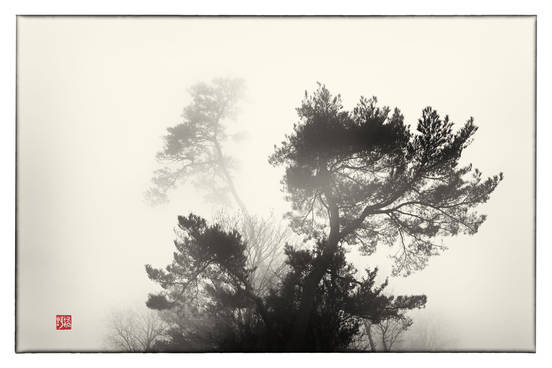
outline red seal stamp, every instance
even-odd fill
[[[72,319],[71,315],[56,315],[56,330],[71,330],[72,326]]]

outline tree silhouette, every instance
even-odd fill
[[[376,98],[362,98],[352,111],[343,110],[340,96],[332,96],[325,86],[320,85],[312,95],[307,94],[297,111],[300,118],[293,131],[268,159],[272,165],[285,165],[284,185],[293,210],[288,214],[294,231],[311,239],[312,249],[285,247],[286,271],[278,281],[265,288],[255,287],[255,265],[247,240],[253,241],[255,232],[247,226],[240,230],[217,223],[210,225],[202,218],[192,214],[178,219],[180,231],[173,262],[163,270],[146,265],[148,276],[162,287],[162,293],[150,295],[146,305],[152,309],[176,311],[175,318],[194,322],[185,325],[178,323],[168,332],[172,339],[159,348],[166,351],[194,350],[207,351],[331,351],[351,349],[363,326],[378,327],[384,349],[388,350],[413,323],[405,313],[411,309],[425,307],[426,297],[422,295],[393,297],[384,293],[387,282],[375,285],[376,270],[367,269],[364,277],[358,277],[356,269],[346,261],[346,246],[358,246],[363,254],[372,254],[379,243],[398,248],[394,256],[393,275],[407,275],[426,266],[428,258],[446,248],[438,240],[443,236],[475,234],[486,217],[474,211],[476,206],[487,201],[502,178],[502,174],[486,178],[470,165],[460,165],[459,160],[477,129],[471,117],[456,133],[447,115],[443,118],[430,107],[424,108],[415,133],[411,132],[399,110],[376,106]],[[179,163],[186,162],[186,171],[200,161],[212,166],[212,157],[219,158],[212,174],[225,180],[239,207],[245,209],[226,170],[218,139],[212,140],[217,124],[209,124],[197,133],[182,136],[201,137],[195,141],[167,139],[175,148],[166,148]],[[201,97],[190,111],[201,111],[199,122],[220,122],[217,98]],[[191,117],[184,126],[196,126]],[[209,106],[204,111],[196,106]],[[370,341],[374,350],[377,343]]]
[[[151,186],[146,193],[146,197],[152,205],[168,201],[168,191],[174,188],[180,183],[194,179],[198,187],[204,188],[209,199],[223,200],[228,192],[242,211],[247,212],[246,208],[235,187],[232,176],[232,158],[224,153],[223,146],[231,137],[228,132],[227,121],[235,117],[238,102],[242,96],[244,88],[244,80],[219,78],[214,80],[210,83],[198,83],[190,88],[191,102],[184,110],[182,114],[183,121],[175,126],[168,128],[164,140],[164,147],[157,155],[158,161],[162,164],[161,168],[155,171]]]
[[[452,236],[460,233],[475,234],[486,217],[473,210],[476,205],[486,202],[502,178],[502,174],[485,179],[477,169],[473,170],[471,165],[461,166],[459,160],[463,151],[469,144],[477,129],[471,117],[456,133],[452,131],[453,124],[446,115],[443,119],[432,107],[424,108],[415,133],[411,133],[398,109],[391,110],[387,107],[377,107],[375,97],[371,99],[362,98],[352,111],[344,111],[339,94],[333,97],[325,86],[321,85],[311,96],[305,92],[305,98],[297,111],[300,120],[294,127],[294,132],[276,149],[269,161],[274,165],[285,165],[284,184],[294,210],[289,214],[295,229],[325,241],[303,282],[300,310],[295,320],[294,331],[288,348],[295,351],[305,345],[310,313],[314,306],[317,287],[345,244],[358,245],[363,253],[368,255],[374,252],[378,244],[398,245],[393,273],[406,275],[425,266],[429,257],[438,253],[445,247],[434,240],[439,236]]]
[[[298,250],[286,245],[287,272],[278,286],[272,288],[267,295],[258,295],[251,285],[253,269],[247,267],[246,245],[237,231],[226,231],[218,224],[210,225],[202,218],[191,214],[177,219],[183,236],[175,242],[176,251],[172,263],[162,270],[146,265],[147,275],[164,289],[160,294],[150,294],[146,306],[159,310],[176,310],[179,315],[176,326],[169,329],[170,341],[159,345],[159,350],[170,351],[284,351],[293,331],[295,318],[300,311],[302,286],[320,252],[326,247],[323,240],[312,250]],[[367,270],[365,277],[358,279],[354,267],[346,262],[344,252],[338,252],[333,255],[331,265],[314,291],[317,308],[310,311],[310,322],[307,326],[307,341],[297,351],[327,351],[346,350],[357,333],[362,320],[369,319],[375,323],[391,318],[401,318],[407,310],[425,306],[426,296],[390,296],[383,293],[388,281],[380,285],[375,284],[376,270]],[[189,303],[190,298],[198,303]]]
[[[250,277],[251,288],[256,295],[265,295],[271,287],[275,285],[283,270],[283,244],[290,236],[290,230],[272,217],[263,218],[250,213],[242,200],[233,178],[234,159],[226,154],[225,145],[233,138],[228,129],[231,120],[236,117],[238,103],[243,96],[244,84],[241,79],[232,79],[218,78],[209,83],[199,83],[190,88],[191,102],[184,110],[182,122],[168,129],[164,141],[164,148],[156,155],[163,167],[155,172],[151,186],[145,195],[153,205],[168,201],[168,192],[183,183],[191,180],[195,187],[205,191],[207,200],[219,203],[231,198],[240,210],[237,214],[230,215],[222,210],[215,216],[221,230],[239,229],[247,245],[245,250],[246,266],[251,270]],[[208,302],[206,294],[199,291],[162,315],[175,326],[170,331],[177,340],[183,330],[188,336],[195,334],[195,342],[180,340],[179,343],[164,342],[157,347],[163,350],[183,349],[187,351],[210,348],[208,341],[217,340],[212,337],[208,338],[201,335],[217,320],[196,305]],[[187,320],[186,325],[175,322],[180,318]]]

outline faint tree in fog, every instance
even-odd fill
[[[157,349],[161,351],[281,351],[285,349],[292,334],[301,303],[301,287],[324,246],[324,241],[320,241],[314,250],[296,249],[286,245],[286,271],[280,282],[264,294],[252,286],[254,269],[247,265],[247,246],[237,230],[227,231],[220,224],[208,225],[203,218],[191,214],[186,217],[178,216],[182,236],[175,243],[176,251],[173,256],[173,262],[164,268],[146,267],[147,275],[162,287],[163,292],[150,295],[146,305],[152,309],[174,311],[175,322],[168,332],[169,340],[158,344]],[[311,311],[307,331],[308,338],[298,351],[326,351],[347,350],[353,338],[357,334],[362,320],[367,319],[376,323],[391,318],[400,318],[408,310],[425,307],[426,299],[425,295],[405,296],[391,296],[384,293],[388,281],[376,286],[375,280],[378,270],[366,270],[364,277],[358,278],[356,269],[345,261],[345,253],[341,250],[333,255],[331,266],[315,289],[314,299],[317,307]]]
[[[352,111],[344,111],[339,94],[333,97],[325,86],[320,86],[311,96],[306,91],[304,101],[297,110],[299,121],[292,132],[269,159],[273,165],[286,165],[284,181],[288,198],[294,208],[290,214],[295,230],[320,239],[321,248],[302,284],[301,307],[295,321],[294,332],[290,339],[289,349],[295,350],[304,345],[317,287],[332,265],[335,256],[346,245],[358,245],[364,254],[371,255],[379,243],[397,247],[393,273],[406,275],[425,266],[429,257],[437,254],[445,247],[434,240],[441,236],[452,236],[460,233],[475,234],[486,217],[474,211],[474,207],[487,201],[502,178],[502,174],[486,178],[470,165],[460,166],[459,160],[463,151],[470,143],[477,129],[471,117],[457,132],[452,132],[453,124],[446,115],[443,119],[432,107],[425,108],[413,134],[405,124],[403,115],[396,107],[392,113],[388,107],[377,107],[376,98],[368,99],[363,97]]]
[[[214,79],[211,83],[198,83],[191,87],[189,91],[193,101],[184,109],[181,122],[175,126],[168,128],[164,140],[164,147],[156,156],[162,167],[155,171],[152,181],[152,185],[146,193],[146,198],[153,204],[166,202],[168,191],[187,181],[195,181],[196,187],[204,189],[209,198],[221,201],[228,192],[242,211],[247,212],[246,208],[235,187],[232,175],[232,158],[225,154],[223,150],[224,145],[231,137],[228,133],[227,122],[235,117],[237,104],[243,94],[244,82],[240,79]]]
[[[353,340],[351,347],[355,350],[386,351],[391,351],[401,340],[409,328],[412,326],[413,322],[411,318],[401,314],[401,315],[386,319],[375,323],[369,320],[364,320],[358,333]]]
[[[275,214],[265,217],[244,214],[242,213],[235,215],[227,215],[223,212],[219,212],[219,214],[214,218],[214,222],[222,225],[222,228],[228,231],[236,229],[242,234],[246,247],[245,251],[247,268],[252,270],[251,279],[251,286],[258,295],[266,295],[270,289],[275,286],[283,274],[284,268],[284,245],[288,243],[291,239],[291,232],[287,226],[282,220],[275,218]]]
[[[433,314],[425,315],[416,317],[416,321],[412,327],[406,333],[403,340],[400,345],[400,350],[415,351],[449,351],[457,349],[457,340],[455,332],[451,330],[447,323]]]
[[[167,326],[159,316],[157,311],[147,311],[139,313],[131,310],[121,311],[112,314],[109,321],[109,331],[106,340],[108,350],[127,352],[144,352],[153,351],[155,344],[164,339]]]
[[[163,166],[154,173],[151,186],[145,195],[153,205],[168,201],[168,191],[187,181],[194,181],[196,190],[206,190],[208,199],[219,202],[229,194],[242,213],[235,215],[225,215],[221,212],[217,217],[217,222],[240,230],[247,243],[248,266],[256,270],[253,285],[266,291],[283,266],[283,247],[291,232],[271,216],[264,218],[250,214],[234,182],[232,173],[233,159],[225,153],[224,146],[232,137],[228,132],[229,121],[236,117],[238,103],[243,95],[245,83],[242,79],[218,78],[209,83],[197,83],[189,89],[193,101],[184,109],[182,116],[183,121],[175,126],[168,128],[164,140],[164,147],[157,155],[157,159]]]
[[[413,323],[412,319],[407,317],[406,318],[392,318],[382,321],[375,325],[376,334],[381,342],[384,351],[390,351],[396,343],[400,342],[401,338],[407,330],[411,327]]]

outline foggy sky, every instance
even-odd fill
[[[18,22],[18,278],[17,330],[19,350],[101,350],[108,315],[113,309],[143,307],[148,293],[157,289],[145,274],[144,263],[162,267],[171,261],[176,216],[194,211],[209,218],[219,207],[205,202],[192,186],[180,187],[166,207],[150,208],[143,200],[165,129],[180,122],[180,114],[189,101],[187,90],[192,84],[218,77],[244,77],[248,94],[233,129],[246,131],[244,140],[226,149],[240,162],[235,183],[252,214],[283,213],[288,207],[281,191],[282,168],[271,168],[266,159],[297,120],[295,111],[306,90],[313,91],[318,80],[342,97],[346,109],[355,105],[360,96],[377,96],[380,104],[401,108],[407,122],[414,127],[424,107],[430,105],[450,117],[459,127],[472,115],[479,129],[471,146],[463,154],[463,163],[472,163],[488,177],[502,171],[505,177],[487,203],[478,209],[489,216],[476,235],[442,239],[449,250],[431,259],[427,268],[406,278],[391,278],[390,287],[394,293],[427,294],[428,306],[417,314],[438,320],[454,338],[456,348],[483,350],[526,350],[534,348],[534,180],[534,18],[528,18],[230,18],[93,18],[19,17]],[[391,264],[383,250],[370,258],[349,254],[359,269],[377,264],[387,274]],[[72,314],[73,331],[55,331],[55,314]]]

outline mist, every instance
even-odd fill
[[[242,78],[246,88],[234,121],[228,121],[228,130],[241,138],[225,146],[226,154],[235,159],[234,183],[250,213],[281,218],[291,208],[282,191],[284,168],[271,166],[267,160],[298,120],[296,111],[306,91],[313,91],[319,81],[341,96],[345,107],[351,110],[361,96],[377,96],[379,104],[399,108],[413,131],[424,107],[430,105],[451,118],[459,127],[472,116],[479,128],[472,144],[463,152],[461,163],[472,163],[488,176],[502,171],[505,178],[488,202],[477,209],[488,217],[476,234],[442,238],[447,250],[430,259],[426,268],[407,277],[389,277],[389,287],[394,294],[427,294],[427,307],[412,313],[413,328],[438,325],[441,350],[534,350],[534,50],[534,17],[379,18],[300,18],[18,17],[18,122],[17,351],[103,351],[111,313],[120,309],[146,310],[147,295],[160,289],[146,275],[144,264],[163,267],[171,261],[177,216],[193,212],[212,221],[220,211],[236,212],[236,204],[207,202],[201,189],[189,182],[170,192],[168,204],[152,207],[144,200],[167,129],[181,122],[183,109],[191,103],[189,88],[198,82],[209,82],[216,78]],[[359,268],[379,266],[379,282],[391,274],[390,250],[380,245],[376,253],[366,257],[353,250],[346,256]],[[73,331],[61,334],[53,328],[56,314],[72,314]],[[416,336],[405,336],[404,349],[413,346]]]

